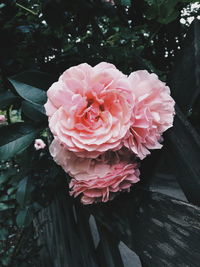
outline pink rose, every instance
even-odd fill
[[[2,123],[6,122],[6,118],[5,115],[0,115],[0,123]]]
[[[62,74],[57,82],[52,85],[48,91],[48,100],[45,106],[46,112],[49,117],[49,126],[53,134],[67,149],[76,153],[82,157],[95,157],[104,152],[110,150],[116,150],[121,148],[123,139],[131,125],[131,116],[134,103],[134,99],[131,92],[130,84],[126,76],[118,70],[111,64],[103,62],[93,67],[87,64],[81,64],[75,67],[71,67]]]
[[[44,149],[46,146],[46,145],[43,140],[39,139],[35,139],[35,141],[34,146],[36,150]]]
[[[57,164],[61,165],[65,171],[70,174],[73,178],[70,183],[71,193],[74,197],[81,196],[81,202],[84,204],[90,204],[101,201],[105,202],[111,199],[115,196],[117,192],[124,191],[129,191],[131,185],[139,181],[139,171],[137,168],[137,164],[133,162],[132,155],[127,149],[122,150],[115,152],[107,152],[94,159],[85,158],[77,157],[76,154],[66,149],[58,140],[54,140],[50,146],[50,152]]]
[[[175,112],[174,109],[175,102],[170,95],[170,91],[168,87],[162,82],[158,79],[157,75],[148,73],[147,71],[137,71],[132,73],[131,73],[128,79],[132,87],[133,92],[136,99],[135,105],[133,109],[131,121],[132,121],[131,125],[130,130],[127,134],[126,139],[124,142],[125,146],[130,149],[141,159],[145,158],[146,155],[150,154],[149,149],[158,149],[162,147],[160,143],[162,133],[173,125],[173,120]]]

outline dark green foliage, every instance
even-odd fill
[[[7,160],[20,153],[24,151],[32,143],[34,139],[37,135],[38,130],[31,125],[27,125],[24,123],[17,123],[4,127],[0,128],[1,139],[0,142],[0,156],[1,160]]]
[[[12,92],[8,91],[5,92],[0,94],[0,108],[3,110],[7,108],[9,108],[10,105],[17,101],[17,96],[15,96]]]
[[[23,99],[28,101],[32,103],[43,105],[47,100],[46,93],[43,91],[35,87],[33,87],[27,84],[18,81],[15,79],[11,78],[9,79],[11,83],[15,89],[16,91]]]
[[[199,17],[200,11],[197,7],[192,10],[190,4],[197,1],[180,0],[116,0],[114,5],[112,1],[96,0],[75,0],[71,1],[61,0],[33,0],[27,1],[23,0],[15,1],[2,0],[0,4],[0,114],[6,115],[7,123],[0,125],[0,266],[40,266],[38,255],[39,247],[34,237],[32,223],[37,216],[42,207],[46,206],[51,202],[58,190],[67,187],[65,174],[52,160],[47,149],[51,141],[51,136],[47,127],[47,119],[43,106],[47,99],[46,91],[65,69],[83,62],[95,65],[101,61],[105,61],[113,63],[126,74],[139,69],[146,69],[157,73],[165,81],[167,76],[171,71],[170,81],[173,94],[185,115],[190,118],[193,125],[199,130],[199,92],[197,88],[199,84],[199,63],[197,55],[199,54],[199,22],[193,23],[180,60],[182,67],[177,67],[171,72],[180,49],[183,45],[183,40],[188,28],[187,16]],[[77,208],[78,216],[78,222],[73,221],[71,202],[68,202],[69,210],[65,211],[66,232],[70,237],[67,253],[69,264],[75,264],[80,259],[87,266],[96,266],[96,251],[92,249],[89,233],[89,226],[82,209]],[[187,188],[187,177],[179,181],[189,201],[199,204],[198,193],[199,183],[197,179],[199,169],[188,165],[181,148],[186,141],[189,150],[190,145],[195,146],[196,139],[189,142],[188,137],[195,138],[190,126],[182,135],[178,132],[182,124],[187,124],[186,117],[181,123],[179,115],[175,129],[176,137],[170,132],[167,141],[172,143],[175,148],[174,142],[179,145],[172,152],[176,157],[181,170],[181,161],[185,163],[182,173],[188,172],[195,179]],[[101,216],[106,214],[100,207],[95,215],[98,221],[98,229],[101,234],[101,241],[97,249],[102,266],[115,266],[122,263],[117,246],[121,229],[117,229],[118,233],[116,241],[113,235],[115,228],[111,229],[112,234],[108,232],[110,222],[118,219],[113,217],[117,212],[102,220]],[[143,162],[142,171],[142,177],[150,176],[153,167],[161,155],[156,153],[150,161]],[[147,256],[142,252],[153,253],[150,247],[145,248],[144,244],[135,248],[129,239],[125,241],[128,246],[135,249],[147,264]],[[43,151],[35,151],[33,144],[35,138],[41,138],[46,142],[47,146]],[[75,248],[80,241],[76,234],[77,228],[81,239],[84,243],[79,245],[77,251],[71,251],[70,244]],[[172,202],[161,197],[166,209],[172,206]],[[187,89],[191,81],[195,89],[190,93]],[[197,162],[196,157],[199,153],[198,146],[194,161],[191,156],[190,162]],[[150,201],[156,206],[158,201],[150,197]],[[144,180],[142,186],[146,186],[149,182],[149,178]],[[187,48],[187,42],[192,43],[191,49]],[[152,264],[159,264],[159,260],[155,259]],[[185,25],[180,22],[181,18],[186,20]],[[124,222],[116,224],[118,228],[122,226]],[[188,14],[181,13],[183,9],[187,10]],[[57,218],[56,222],[65,227]],[[193,212],[188,207],[188,215]],[[183,89],[186,95],[181,98]],[[43,226],[39,225],[38,233]],[[166,222],[162,216],[162,223]],[[185,79],[181,78],[184,72]],[[180,136],[182,141],[177,141]],[[160,242],[161,236],[157,235]],[[29,261],[31,265],[25,265]],[[124,240],[128,237],[123,236]]]

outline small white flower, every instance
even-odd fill
[[[44,149],[46,146],[46,145],[42,139],[35,139],[35,141],[34,146],[36,150]]]

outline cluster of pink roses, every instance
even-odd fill
[[[160,143],[162,133],[172,126],[174,114],[174,101],[171,97],[169,88],[162,82],[158,78],[155,74],[151,74],[146,71],[138,71],[131,73],[128,77],[121,72],[113,65],[108,63],[103,62],[93,67],[87,64],[82,64],[68,69],[60,76],[59,80],[52,85],[48,91],[48,100],[45,106],[46,112],[49,117],[49,126],[54,136],[54,139],[50,147],[50,152],[54,159],[72,178],[70,183],[71,195],[76,196],[81,196],[81,202],[85,204],[101,201],[105,202],[111,199],[120,191],[128,191],[131,185],[139,181],[139,171],[137,167],[136,158],[143,159],[149,154],[151,149],[158,149],[162,147]]]

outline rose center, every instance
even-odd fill
[[[94,100],[92,99],[88,99],[87,108],[91,106],[94,102]]]

